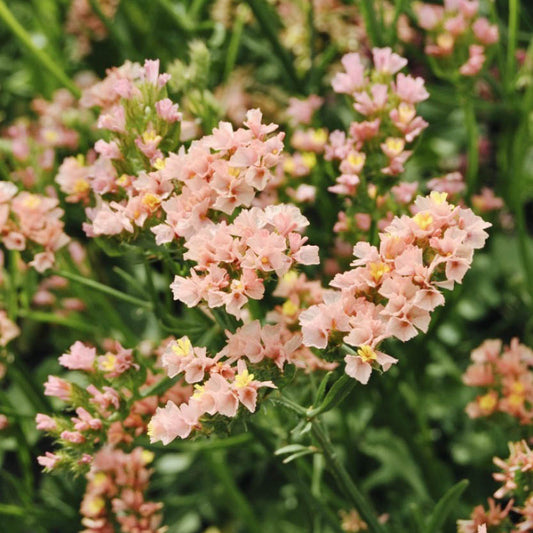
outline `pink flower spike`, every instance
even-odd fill
[[[94,370],[94,363],[96,356],[96,348],[87,346],[80,341],[76,341],[69,349],[69,352],[64,354],[59,357],[59,363],[63,366],[71,370],[82,370],[90,372]]]

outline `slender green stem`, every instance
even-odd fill
[[[81,321],[47,312],[26,310],[20,309],[17,316],[38,322],[57,325],[88,333],[95,333],[95,329],[93,325]]]
[[[367,498],[359,490],[342,464],[338,459],[332,444],[319,421],[315,419],[312,422],[312,432],[318,443],[323,453],[327,463],[339,487],[345,494],[366,522],[371,532],[378,533],[385,533],[385,530],[379,522],[376,514]]]
[[[235,515],[246,524],[246,530],[252,533],[259,533],[262,531],[255,515],[247,500],[242,493],[236,483],[227,465],[225,454],[220,452],[205,454],[212,470],[218,479],[224,487],[225,495],[232,505]]]
[[[64,271],[55,271],[54,274],[91,288],[103,293],[145,309],[149,310],[153,309],[153,304],[140,299],[91,279],[72,273]]]
[[[372,46],[381,46],[380,30],[378,26],[378,21],[376,15],[376,6],[374,0],[360,0],[360,8],[363,14],[365,25],[368,35],[370,41]]]
[[[246,15],[248,10],[245,5],[237,9],[237,17],[233,26],[231,37],[227,52],[224,70],[224,81],[227,81],[233,71],[236,61],[240,45]]]
[[[467,169],[466,174],[467,198],[470,199],[476,188],[477,181],[479,170],[479,132],[474,107],[471,96],[464,95],[462,99],[463,108],[467,137]]]
[[[81,97],[81,91],[49,55],[35,45],[27,31],[23,28],[13,15],[3,0],[0,0],[0,17],[11,31],[18,39],[25,48],[33,55],[35,59],[77,98]]]
[[[519,0],[509,0],[508,38],[507,56],[506,65],[507,69],[506,76],[506,84],[508,88],[512,88],[512,83],[515,76],[516,58],[515,56],[517,44],[517,33],[519,13]]]

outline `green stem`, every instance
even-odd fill
[[[376,16],[376,8],[374,0],[361,0],[360,4],[360,8],[362,12],[369,39],[372,46],[380,46],[381,44],[380,32],[378,26],[378,22]]]
[[[378,533],[385,533],[385,530],[378,520],[376,514],[367,498],[359,490],[344,467],[338,459],[332,444],[319,421],[315,419],[312,422],[312,432],[319,444],[328,465],[336,481],[338,486],[346,495],[362,517],[366,522],[371,532]]]
[[[479,132],[472,100],[472,96],[464,95],[462,100],[467,136],[467,168],[466,173],[467,199],[469,200],[475,191],[479,170]]]
[[[241,492],[234,479],[232,474],[227,465],[225,454],[221,452],[205,454],[213,472],[224,487],[225,496],[231,503],[234,510],[234,515],[246,524],[246,530],[252,533],[261,533],[261,529],[258,521],[253,511],[245,497]]]
[[[506,85],[509,90],[512,86],[516,64],[516,57],[515,57],[517,42],[517,34],[519,11],[519,0],[509,0],[508,38],[507,56],[506,65]]]
[[[224,76],[223,78],[226,83],[234,69],[238,53],[245,21],[246,13],[249,9],[237,8],[237,18],[233,26],[231,37],[227,52],[224,71]]]
[[[145,309],[150,310],[154,309],[152,303],[140,299],[93,280],[76,274],[64,271],[56,271],[52,273],[57,275],[86,286],[124,301],[138,306]]]
[[[77,98],[81,97],[81,91],[47,53],[37,47],[33,42],[29,34],[20,24],[13,15],[3,0],[0,0],[0,17],[11,31],[35,59]]]
[[[88,333],[95,334],[95,328],[91,325],[84,322],[47,312],[26,310],[20,309],[17,316],[38,322],[57,325]]]

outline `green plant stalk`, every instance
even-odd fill
[[[153,304],[140,299],[101,283],[89,278],[65,271],[59,270],[61,271],[54,271],[53,274],[60,276],[98,291],[129,303],[136,305],[141,308],[149,310],[153,309]]]
[[[332,444],[319,421],[316,419],[311,422],[312,432],[319,445],[322,452],[339,488],[344,492],[346,496],[354,506],[362,517],[366,522],[371,532],[378,533],[385,533],[385,530],[378,520],[376,514],[367,498],[359,490],[344,467],[338,459]]]
[[[362,12],[369,39],[372,46],[379,46],[382,44],[379,36],[380,30],[378,27],[378,22],[376,16],[376,8],[374,0],[360,0],[360,8]]]
[[[464,94],[462,101],[467,137],[467,168],[466,173],[467,199],[470,200],[471,196],[475,192],[479,170],[479,131],[475,114],[474,106],[471,98]]]
[[[81,91],[47,53],[37,47],[33,42],[29,34],[20,24],[13,15],[3,0],[0,0],[0,17],[9,29],[18,39],[21,43],[35,59],[78,99],[81,95]]]
[[[232,30],[230,42],[228,47],[224,70],[223,80],[227,81],[233,71],[236,61],[242,36],[247,9],[237,9],[237,17]]]
[[[213,472],[224,487],[225,495],[232,504],[234,515],[246,524],[246,530],[252,533],[261,533],[259,522],[248,502],[239,489],[226,463],[226,457],[224,452],[219,451],[214,453],[208,453],[204,454]]]
[[[506,70],[506,85],[508,89],[512,88],[516,64],[516,60],[515,56],[517,43],[517,34],[519,11],[519,0],[509,0],[508,38],[507,47]]]

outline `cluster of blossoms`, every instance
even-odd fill
[[[484,394],[477,396],[476,400],[467,406],[467,414],[473,418],[492,415],[497,412],[506,413],[518,419],[522,425],[530,425],[533,419],[533,350],[519,343],[518,339],[514,338],[508,347],[503,345],[501,340],[487,340],[471,353],[473,364],[469,366],[463,377],[463,382],[468,386],[484,388]]]
[[[328,143],[325,148],[325,156],[327,160],[338,161],[341,174],[337,179],[337,183],[329,189],[338,194],[353,196],[357,190],[359,184],[368,182],[371,176],[377,185],[381,182],[374,177],[381,175],[396,176],[404,172],[404,165],[412,152],[406,149],[428,125],[416,112],[416,104],[427,99],[429,95],[424,86],[424,79],[398,72],[407,65],[407,60],[395,53],[389,48],[374,48],[372,52],[374,65],[372,69],[367,70],[359,54],[353,53],[345,55],[341,61],[346,71],[337,74],[331,83],[335,92],[351,96],[354,100],[353,106],[359,117],[351,123],[348,134],[337,130],[330,134]]]
[[[32,101],[32,109],[37,115],[35,119],[21,118],[17,120],[2,133],[2,140],[6,142],[7,152],[7,164],[10,170],[10,179],[15,182],[20,182],[25,189],[32,189],[48,181],[55,167],[56,153],[60,151],[71,152],[77,148],[79,143],[79,135],[75,127],[88,123],[91,113],[80,108],[74,96],[68,90],[61,89],[54,92],[51,102],[39,97]]]
[[[484,17],[478,15],[479,5],[479,0],[445,0],[443,6],[426,3],[416,3],[414,7],[419,26],[427,31],[425,51],[428,55],[433,56],[438,59],[439,68],[451,73],[459,72],[462,76],[475,76],[482,68],[486,60],[485,54],[487,47],[497,42],[499,38],[498,26],[492,24]]]
[[[171,399],[180,403],[190,396],[193,388],[177,383],[160,396],[150,392],[164,377],[156,359],[152,357],[149,349],[142,368],[136,363],[131,349],[125,349],[117,341],[106,341],[107,352],[98,356],[95,348],[78,341],[59,359],[60,364],[70,370],[80,371],[88,385],[84,387],[55,376],[49,376],[45,386],[45,395],[58,398],[67,404],[76,416],[50,416],[40,413],[36,417],[37,428],[46,432],[60,442],[63,449],[57,453],[49,452],[38,458],[40,464],[49,470],[66,465],[77,470],[93,461],[93,453],[105,443],[114,446],[119,444],[130,445],[136,437],[146,432],[149,419],[159,405]]]
[[[276,388],[272,381],[258,381],[253,374],[249,373],[244,357],[256,365],[267,358],[272,358],[276,364],[283,364],[300,342],[289,342],[282,344],[275,331],[260,332],[259,322],[255,322],[251,329],[259,329],[259,335],[252,336],[250,329],[246,327],[232,335],[228,332],[229,340],[228,345],[213,357],[208,356],[205,348],[193,347],[187,336],[171,342],[165,350],[162,361],[169,377],[182,375],[185,382],[194,385],[195,391],[187,402],[178,405],[173,401],[168,401],[164,408],[158,408],[149,425],[148,432],[152,442],[161,441],[166,445],[177,437],[184,438],[188,437],[193,429],[201,429],[201,417],[212,416],[219,414],[228,417],[235,417],[241,404],[250,412],[255,412],[258,389],[263,387]]]
[[[55,258],[55,252],[68,243],[69,239],[64,232],[64,224],[62,220],[63,210],[58,207],[59,201],[55,198],[18,190],[17,186],[11,182],[0,182],[0,242],[6,249],[22,252],[26,252],[23,257],[28,259],[29,264],[41,273],[53,265]]]
[[[452,289],[455,283],[460,283],[471,264],[474,250],[483,247],[488,234],[483,230],[490,226],[470,210],[450,204],[446,201],[446,193],[432,192],[429,197],[418,197],[415,203],[418,212],[412,217],[404,216],[395,218],[380,236],[379,249],[366,242],[359,242],[354,248],[354,269],[336,275],[330,285],[339,290],[325,295],[323,303],[311,307],[300,315],[304,344],[324,350],[329,343],[338,344],[345,343],[356,348],[345,357],[346,373],[363,383],[367,383],[373,369],[381,366],[385,371],[398,360],[376,349],[380,342],[391,336],[405,341],[415,336],[418,330],[427,331],[432,310],[445,302],[440,288]]]
[[[283,146],[284,133],[270,135],[279,127],[274,124],[262,125],[262,115],[259,109],[248,111],[244,124],[245,128],[240,128],[235,131],[230,123],[222,121],[212,134],[193,142],[188,150],[181,149],[177,154],[173,153],[163,162],[160,174],[163,180],[176,189],[175,193],[162,203],[162,209],[165,214],[165,221],[152,228],[156,236],[157,244],[167,243],[178,237],[189,238],[201,229],[212,230],[217,226],[212,223],[222,213],[231,216],[236,208],[250,206],[257,192],[263,190],[272,178],[271,169],[278,164]]]
[[[70,4],[64,31],[76,37],[76,45],[74,51],[74,55],[78,58],[82,58],[91,52],[91,41],[100,41],[106,38],[108,34],[108,30],[101,17],[94,11],[90,0],[73,0]],[[120,0],[98,0],[98,7],[103,15],[108,19],[113,19],[118,8]]]
[[[81,202],[86,205],[94,199],[95,207],[87,209],[88,216],[94,222],[85,229],[90,234],[115,234],[127,230],[133,233],[133,225],[142,226],[148,217],[159,208],[161,196],[170,194],[171,184],[165,184],[154,170],[162,163],[163,149],[173,148],[179,141],[180,135],[181,115],[176,104],[166,97],[165,85],[170,77],[166,74],[159,74],[159,61],[146,60],[144,67],[128,62],[121,67],[110,69],[106,78],[85,90],[80,101],[81,105],[87,107],[99,107],[101,111],[98,120],[98,127],[106,132],[108,140],[99,139],[87,156],[65,158],[55,180],[66,197],[67,202]]]
[[[294,205],[278,205],[241,211],[230,225],[224,221],[201,230],[186,241],[184,258],[196,262],[189,277],[177,276],[171,286],[175,298],[192,307],[204,300],[210,308],[224,306],[227,312],[241,319],[241,309],[250,299],[259,300],[264,297],[264,279],[274,273],[279,277],[285,275],[294,264],[310,265],[319,263],[318,247],[305,244],[308,239],[299,233],[310,223]]]
[[[510,454],[508,459],[494,458],[494,462],[500,471],[493,474],[493,478],[502,485],[494,494],[494,499],[489,497],[487,509],[480,505],[474,509],[469,520],[459,520],[458,525],[458,533],[476,533],[481,525],[485,525],[490,533],[516,533],[533,531],[533,452],[525,441],[509,444]],[[502,503],[495,502],[500,499]]]
[[[152,453],[139,447],[135,448],[129,453],[114,448],[106,447],[96,453],[90,470],[87,475],[87,487],[81,504],[82,524],[85,528],[82,533],[114,533],[117,527],[124,533],[162,533],[167,529],[160,526],[162,518],[160,511],[162,507],[161,503],[146,501],[145,494],[148,488],[151,472],[146,466],[154,459]]]

